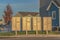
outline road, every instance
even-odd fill
[[[13,38],[9,37],[11,38],[0,38],[0,40],[60,40],[60,37],[17,37],[19,38],[15,37]]]

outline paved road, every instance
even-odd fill
[[[52,37],[20,37],[16,38],[0,38],[0,40],[60,40],[60,38],[56,37],[58,38]]]

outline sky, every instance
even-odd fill
[[[4,10],[5,10],[7,5],[10,4],[11,7],[14,15],[18,12],[39,12],[39,0],[0,0],[0,18],[3,18],[2,14],[3,16],[4,14]]]

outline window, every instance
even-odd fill
[[[56,19],[56,11],[52,11],[52,19]]]

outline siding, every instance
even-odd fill
[[[56,11],[56,19],[53,20],[52,18],[52,26],[54,27],[59,26],[59,8],[57,8],[52,2],[52,5],[49,10],[48,13],[48,15],[52,17],[52,11]]]

